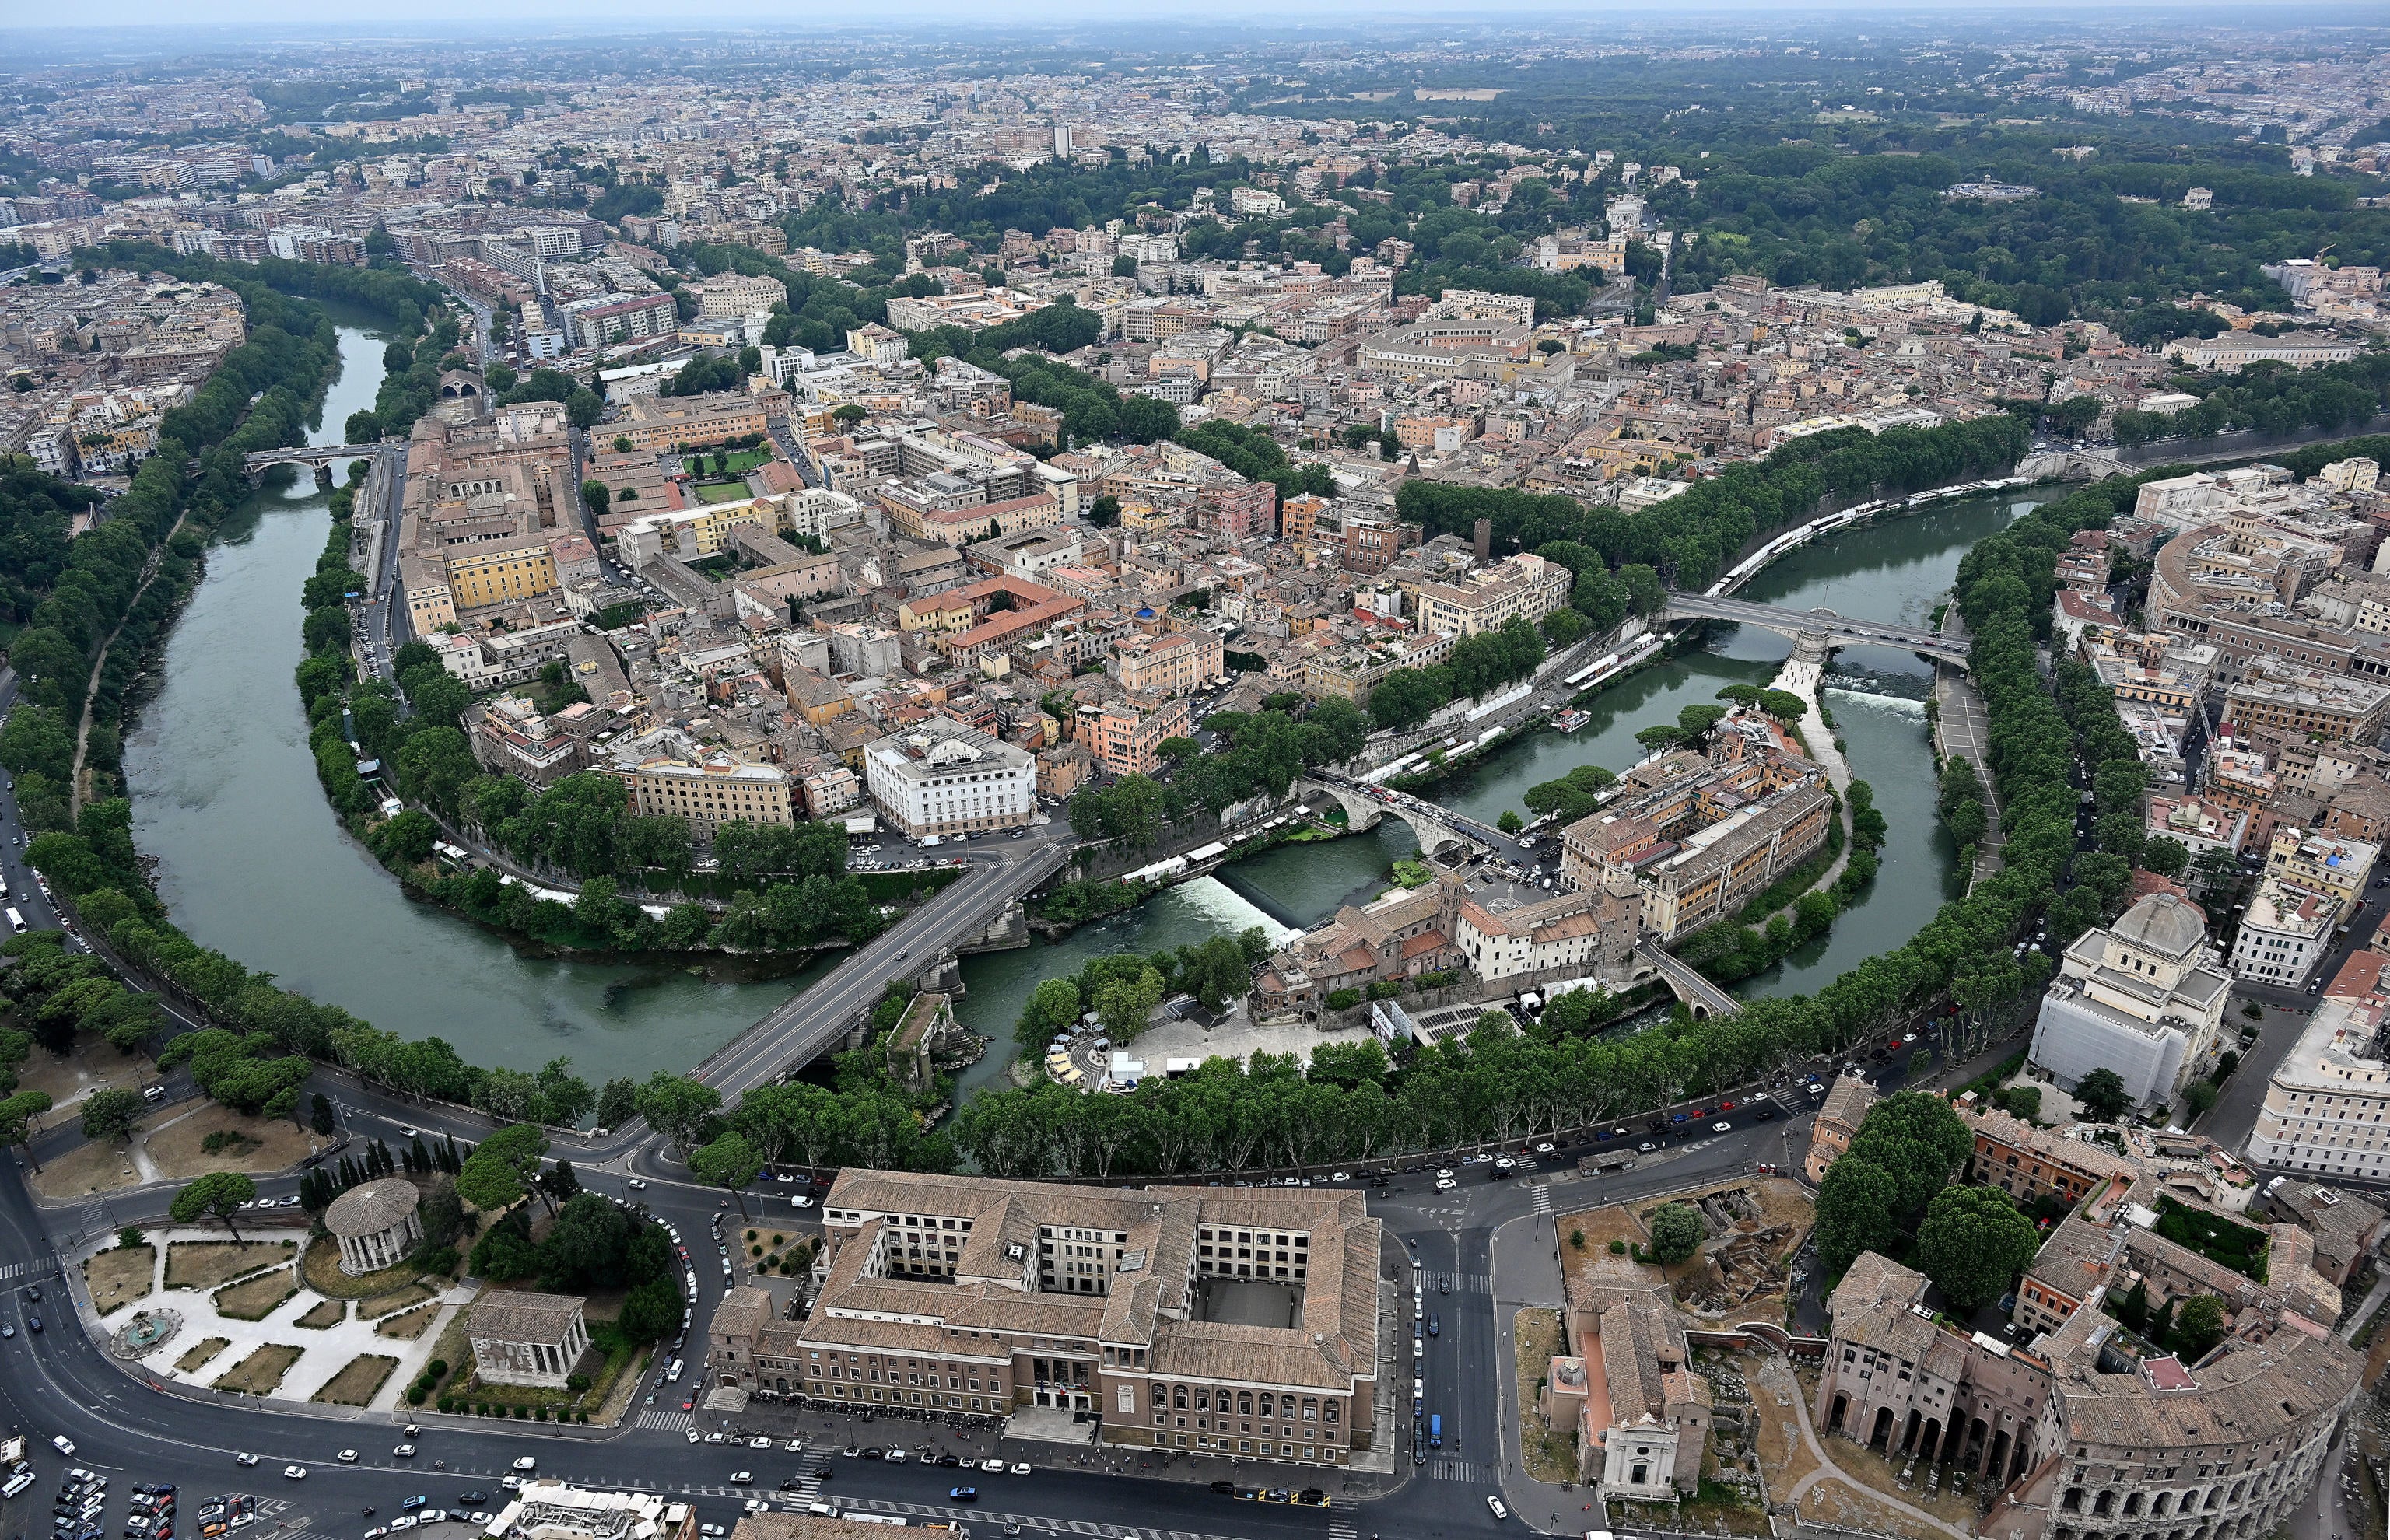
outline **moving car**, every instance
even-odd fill
[[[1497,1521],[1508,1519],[1508,1508],[1498,1495],[1488,1494],[1485,1499],[1489,1510]]]
[[[295,1465],[289,1465],[285,1467],[282,1473],[287,1480],[304,1480],[308,1472],[304,1468]]]
[[[339,1452],[335,1457],[340,1463],[356,1463],[359,1458],[358,1451],[353,1448],[344,1448]]]
[[[957,1486],[949,1490],[949,1500],[957,1502],[976,1502],[978,1495],[976,1488],[971,1486]]]

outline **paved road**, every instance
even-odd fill
[[[387,446],[379,456],[372,484],[376,506],[370,516],[381,520],[379,560],[373,563],[372,586],[363,605],[362,648],[369,674],[386,677],[392,674],[395,649],[412,638],[411,629],[392,602],[397,590],[400,525],[407,454],[405,444]],[[358,509],[353,518],[367,518],[366,510]]]

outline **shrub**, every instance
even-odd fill
[[[512,1415],[515,1419],[527,1419],[527,1409],[523,1406],[519,1405],[512,1407]]]
[[[1327,996],[1326,1005],[1330,1010],[1340,1010],[1348,1009],[1361,1002],[1360,992],[1348,988],[1333,991]]]
[[[1608,1249],[1613,1255],[1623,1255],[1626,1253],[1627,1248],[1626,1244],[1622,1238],[1613,1238],[1608,1244]]]
[[[589,1376],[579,1373],[573,1373],[568,1377],[567,1389],[576,1394],[585,1392],[590,1387],[592,1382]]]
[[[1573,1249],[1580,1251],[1584,1250],[1586,1243],[1586,1238],[1582,1229],[1573,1229],[1570,1235],[1570,1243]]]

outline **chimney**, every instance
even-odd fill
[[[1491,518],[1479,518],[1474,522],[1472,537],[1473,551],[1476,560],[1482,564],[1490,561],[1491,533]]]

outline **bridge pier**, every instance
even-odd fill
[[[1833,637],[1824,631],[1802,631],[1795,638],[1794,661],[1813,664],[1822,673],[1829,662],[1837,645]]]

